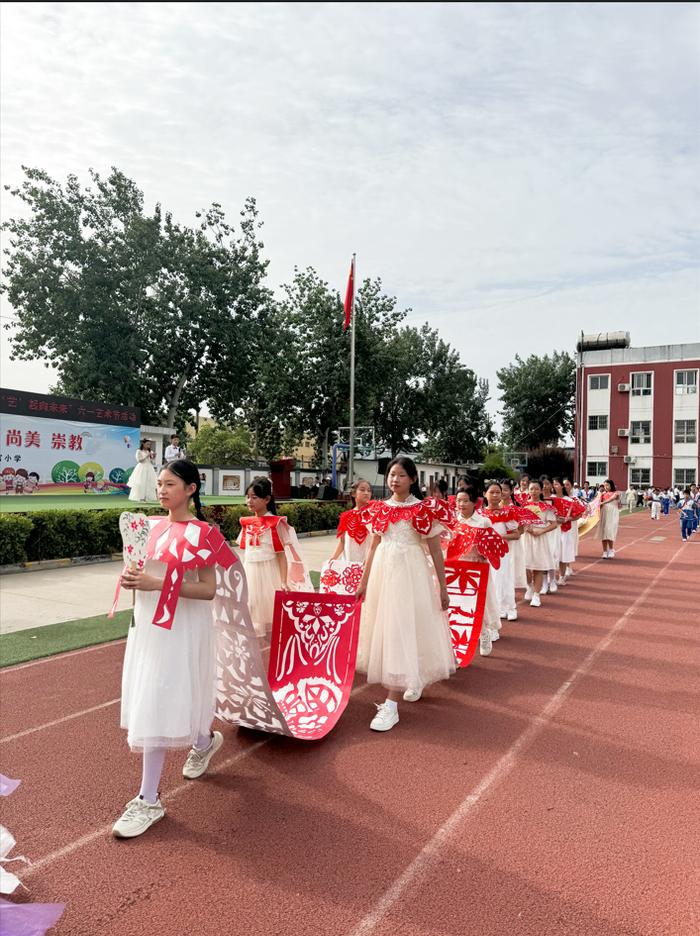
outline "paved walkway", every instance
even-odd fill
[[[114,561],[40,571],[24,572],[0,576],[0,635],[35,627],[90,617],[106,613],[111,606],[119,569],[119,562]],[[310,570],[319,571],[323,561],[331,555],[335,547],[335,535],[302,537],[299,541],[305,559]],[[128,592],[122,591],[118,607],[121,611],[130,607],[131,599]]]

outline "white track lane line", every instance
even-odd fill
[[[350,936],[367,936],[372,933],[408,889],[416,887],[431,870],[443,847],[449,843],[462,824],[478,805],[483,797],[513,770],[521,754],[549,724],[567,699],[575,685],[587,674],[597,659],[608,647],[682,551],[682,546],[663,567],[581,664],[562,685],[490,771],[482,779],[426,844],[413,861],[385,892],[355,928],[351,932]]]
[[[107,824],[50,853],[37,861],[33,861],[28,869],[23,871],[22,878],[26,879],[36,872],[88,845],[111,832],[114,821]],[[242,760],[265,745],[271,740],[282,736],[270,734],[269,736],[255,743],[245,750],[221,762],[215,767],[207,771],[207,776],[220,773]],[[193,784],[197,782],[190,780],[165,793],[161,798],[162,803],[168,803],[175,799],[185,792],[193,789]],[[362,684],[351,691],[350,698],[365,689],[369,688],[368,684]]]
[[[53,727],[74,719],[113,705],[119,702],[121,697],[119,697],[94,706],[71,714],[50,722],[24,730],[12,735],[0,738],[0,744],[15,741],[21,738],[39,731]],[[265,652],[269,649],[268,645],[261,648],[261,652]]]

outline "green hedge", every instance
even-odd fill
[[[0,515],[0,565],[15,564],[30,561],[104,555],[122,551],[122,543],[118,525],[121,510],[69,510],[33,512],[29,515],[19,513]],[[280,505],[279,512],[285,515],[298,533],[335,529],[339,515],[347,506],[336,503],[290,503]],[[240,531],[240,518],[250,514],[244,505],[217,505],[203,508],[208,520],[217,523],[228,540],[235,540]],[[138,507],[139,511],[149,515],[160,514],[161,508]]]
[[[0,519],[0,565],[27,561],[26,543],[32,529],[32,522],[27,516],[20,514],[1,514]]]

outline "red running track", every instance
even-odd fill
[[[225,727],[226,745],[204,779],[187,783],[180,775],[184,754],[170,756],[162,788],[167,817],[139,840],[113,841],[108,831],[126,802],[139,788],[139,757],[129,754],[117,721],[122,642],[2,672],[2,771],[24,782],[4,804],[4,820],[34,865],[22,873],[32,901],[63,901],[68,907],[55,932],[75,936],[178,936],[182,934],[273,936],[477,936],[696,936],[700,932],[698,752],[698,634],[700,598],[700,541],[682,544],[676,522],[652,523],[645,513],[622,520],[616,560],[602,562],[598,540],[584,538],[575,577],[538,610],[525,606],[492,653],[428,692],[420,703],[401,705],[401,723],[385,736],[367,727],[382,690],[358,683],[338,728],[321,744],[304,743]]]

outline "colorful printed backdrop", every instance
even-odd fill
[[[0,494],[92,493],[99,494],[122,493],[128,489],[124,486],[135,465],[135,454],[140,442],[139,428],[89,423],[5,413],[0,413]]]

